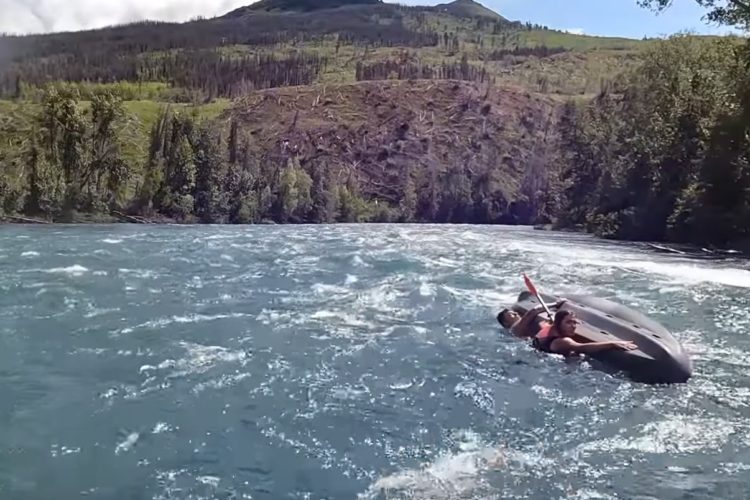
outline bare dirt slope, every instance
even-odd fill
[[[404,175],[412,175],[419,188],[450,171],[460,170],[472,180],[485,175],[508,202],[519,199],[519,191],[526,176],[544,177],[548,170],[546,165],[557,153],[557,126],[560,104],[546,95],[532,93],[520,88],[501,88],[460,81],[382,81],[332,86],[315,86],[274,89],[255,92],[237,101],[223,118],[238,118],[242,128],[253,137],[252,147],[267,158],[296,153],[303,167],[321,165],[342,172],[355,172],[363,193],[398,203]]]

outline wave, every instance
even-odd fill
[[[673,279],[675,283],[688,284],[709,283],[742,288],[750,288],[750,271],[738,268],[729,268],[703,267],[696,264],[688,264],[666,263],[650,261],[640,261],[622,262],[593,260],[586,262],[597,266],[623,269],[668,277]]]
[[[706,419],[674,415],[664,420],[656,422],[651,422],[641,426],[640,434],[632,437],[624,436],[613,437],[582,444],[577,447],[578,451],[586,452],[597,451],[610,453],[621,450],[630,450],[643,453],[671,455],[677,453],[694,453],[720,449],[737,429],[731,422],[718,418]]]
[[[128,452],[138,441],[140,437],[140,434],[136,432],[132,432],[121,442],[116,446],[115,450],[115,454],[118,455],[121,453]]]
[[[452,452],[448,451],[444,452],[432,461],[419,468],[405,469],[380,478],[370,485],[365,492],[358,495],[358,500],[376,500],[384,494],[388,497],[394,494],[401,494],[416,500],[426,499],[435,500],[463,498],[490,498],[492,491],[485,475],[487,471],[504,469],[506,464],[505,455],[502,449],[484,444],[471,432],[466,432],[466,440],[459,445],[460,450]]]
[[[167,318],[162,318],[145,322],[134,326],[121,329],[118,333],[123,334],[129,334],[138,329],[149,329],[162,328],[174,323],[181,324],[208,322],[227,319],[247,317],[249,315],[242,313],[230,313],[226,314],[207,315],[199,314],[192,314],[184,316],[174,316]]]
[[[152,431],[152,434],[159,434],[171,431],[172,429],[167,423],[163,422],[158,422],[154,427]]]
[[[76,264],[71,266],[65,267],[54,268],[43,271],[51,274],[65,274],[71,276],[78,277],[83,275],[89,272],[89,268]]]

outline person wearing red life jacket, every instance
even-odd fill
[[[633,350],[637,348],[636,343],[629,341],[618,341],[600,342],[580,343],[571,338],[575,335],[578,320],[573,312],[568,310],[559,310],[555,315],[553,323],[545,326],[533,337],[532,345],[540,351],[567,356],[593,353],[611,349]]]

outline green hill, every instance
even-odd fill
[[[462,0],[436,6],[409,7],[372,0],[264,0],[216,18],[180,23],[145,22],[81,32],[0,38],[0,211],[69,219],[72,212],[114,213],[221,221],[431,220],[449,222],[532,222],[545,206],[544,189],[560,152],[558,142],[563,104],[572,99],[583,99],[615,86],[621,73],[636,64],[646,42],[617,38],[579,36],[507,19],[474,1]],[[315,199],[294,201],[305,208],[289,212],[285,193],[315,192],[327,208],[312,209]]]
[[[279,13],[282,12],[309,12],[319,10],[332,9],[346,6],[377,5],[383,2],[380,0],[261,0],[248,6],[242,7],[229,13],[224,16],[229,18],[241,16],[259,12]]]
[[[544,158],[555,157],[555,126],[559,106],[566,98],[596,94],[635,60],[640,41],[576,36],[505,18],[476,2],[465,0],[434,6],[410,7],[373,0],[263,0],[216,18],[180,23],[143,22],[82,32],[0,37],[0,189],[0,204],[6,212],[30,211],[59,218],[65,205],[80,211],[127,211],[190,219],[194,193],[187,192],[164,198],[163,185],[176,166],[170,166],[175,150],[165,148],[160,159],[154,157],[154,135],[169,129],[175,148],[184,146],[167,116],[191,130],[207,124],[227,149],[230,131],[247,141],[245,169],[254,173],[253,217],[284,220],[277,207],[258,198],[267,187],[278,201],[280,179],[273,174],[292,160],[310,175],[324,171],[345,184],[354,207],[334,220],[390,219],[398,206],[406,171],[418,196],[408,218],[451,221],[530,221],[538,210],[539,201],[524,194],[527,171],[542,179]],[[121,117],[110,123],[111,165],[121,165],[116,191],[103,198],[106,173],[87,172],[86,179],[99,179],[96,185],[71,193],[70,171],[98,165],[95,134],[106,125],[96,121],[109,115]],[[467,176],[483,194],[473,209],[443,206],[424,197],[426,191]],[[46,124],[53,119],[86,133],[75,135],[78,166],[63,167]],[[29,158],[37,158],[42,144],[48,144],[44,167],[29,168]],[[200,147],[197,132],[184,132],[191,149]],[[218,169],[231,178],[236,159]],[[30,186],[40,178],[48,175],[46,189]],[[227,208],[221,219],[236,220],[239,216]],[[201,149],[184,150],[184,155],[201,157]],[[155,181],[163,190],[147,191]],[[301,219],[329,220],[308,214]]]
[[[444,12],[458,17],[475,18],[487,18],[493,20],[507,21],[497,13],[472,0],[455,0],[449,3],[436,5],[433,9],[438,12]]]

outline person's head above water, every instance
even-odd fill
[[[521,316],[516,312],[509,308],[505,308],[497,315],[497,319],[500,324],[505,328],[510,328],[514,324],[521,319]]]
[[[554,321],[554,326],[559,336],[570,337],[574,335],[578,321],[574,313],[568,310],[560,310],[555,314]]]

